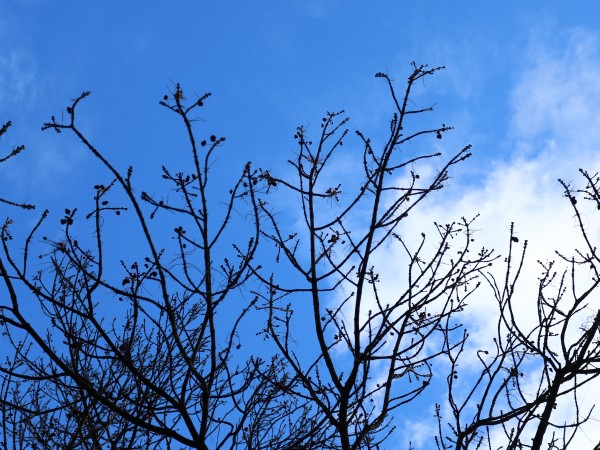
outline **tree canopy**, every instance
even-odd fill
[[[326,112],[318,127],[299,126],[293,135],[295,148],[288,156],[288,171],[254,166],[251,161],[225,161],[226,140],[197,120],[199,112],[210,105],[210,94],[191,96],[178,83],[158,104],[179,119],[188,149],[188,164],[181,171],[162,166],[162,183],[145,188],[136,184],[134,166],[120,171],[81,129],[79,107],[91,93],[81,93],[60,116],[52,117],[41,129],[75,136],[81,148],[102,168],[89,204],[66,208],[58,214],[0,194],[4,219],[2,227],[0,322],[2,328],[0,416],[3,448],[138,449],[172,448],[323,449],[380,449],[413,446],[396,439],[416,408],[431,409],[432,428],[427,445],[437,449],[566,448],[592,414],[578,407],[582,388],[598,377],[600,310],[593,302],[599,282],[597,249],[589,230],[589,207],[600,209],[600,179],[595,172],[581,169],[582,188],[560,180],[584,246],[568,254],[557,253],[557,262],[541,262],[535,306],[538,322],[532,327],[521,319],[517,302],[527,244],[511,226],[505,249],[491,250],[477,240],[477,217],[462,217],[445,224],[432,217],[434,234],[410,227],[410,216],[449,182],[453,168],[472,156],[470,145],[441,152],[436,149],[453,127],[429,120],[431,105],[419,105],[414,93],[442,68],[413,63],[406,84],[398,84],[386,73],[375,74],[387,91],[392,114],[386,118],[387,134],[373,137],[352,128],[345,111]],[[465,319],[474,302],[493,302],[497,307],[486,343],[472,340]],[[240,174],[228,190],[214,188],[219,163]],[[26,148],[20,145],[5,151],[10,121],[0,131],[4,164]],[[341,180],[337,167],[350,157],[357,172]],[[392,248],[404,264],[390,268],[382,254]],[[48,228],[60,224],[61,239],[54,239]],[[570,415],[564,416],[564,405],[570,405]],[[133,251],[123,242],[136,242]]]

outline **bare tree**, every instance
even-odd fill
[[[226,199],[224,208],[209,211],[209,165],[224,140],[213,135],[201,140],[193,134],[190,114],[203,105],[207,95],[186,106],[180,86],[160,103],[181,118],[192,150],[188,174],[171,172],[164,166],[162,175],[179,197],[171,203],[156,199],[147,193],[135,194],[132,167],[122,175],[79,130],[76,119],[77,106],[89,93],[82,94],[67,108],[68,120],[61,124],[54,119],[43,128],[74,133],[86,149],[106,168],[111,180],[95,186],[93,209],[84,216],[91,225],[93,239],[79,240],[73,236],[80,216],[76,209],[66,209],[59,221],[64,229],[64,239],[56,242],[43,237],[50,249],[40,256],[42,266],[32,264],[34,242],[51,216],[45,211],[27,237],[22,255],[16,257],[10,248],[10,220],[2,228],[4,254],[0,268],[9,301],[3,302],[1,316],[5,346],[12,346],[13,355],[2,368],[4,447],[12,448],[11,440],[29,448],[170,448],[175,444],[200,449],[248,444],[251,448],[282,447],[281,439],[308,433],[303,424],[287,423],[287,411],[295,407],[294,402],[283,402],[284,393],[272,390],[268,374],[281,372],[280,359],[236,358],[241,347],[238,329],[257,300],[240,301],[237,291],[251,276],[250,266],[259,242],[259,220],[254,188],[257,180],[247,163]],[[145,253],[136,258],[121,254],[116,261],[104,234],[112,216],[119,216],[123,233],[133,232],[145,245]],[[243,218],[245,234],[233,239],[226,231],[235,223],[234,204],[245,201],[250,215]],[[159,210],[176,213],[177,221],[171,229],[149,223]],[[40,325],[38,314],[48,319]]]
[[[15,147],[5,156],[0,156],[0,164],[3,163],[19,154],[25,149],[25,145],[20,145]],[[2,203],[24,209],[34,209],[34,205],[29,204],[25,203],[16,203],[13,201],[0,197],[0,203]],[[11,121],[7,121],[0,129],[0,140],[5,135],[8,130],[12,125]]]
[[[395,427],[394,414],[425,391],[433,376],[431,362],[443,354],[445,343],[458,336],[452,348],[464,339],[453,319],[477,285],[477,273],[494,259],[490,251],[471,252],[472,238],[471,220],[437,226],[434,249],[430,251],[425,234],[401,228],[403,221],[427,196],[444,187],[451,167],[469,157],[469,145],[445,163],[431,179],[425,180],[415,171],[419,164],[440,157],[439,153],[418,152],[411,157],[411,147],[431,146],[432,137],[440,138],[451,128],[444,126],[413,130],[409,119],[415,114],[424,114],[432,108],[414,108],[412,98],[415,84],[439,70],[415,65],[404,91],[400,96],[387,74],[377,74],[388,86],[394,107],[388,133],[380,144],[357,131],[361,144],[361,173],[354,175],[357,185],[344,190],[327,175],[336,167],[335,157],[348,137],[343,113],[329,113],[323,118],[320,135],[312,142],[304,127],[298,128],[295,136],[298,148],[295,158],[290,161],[296,175],[295,182],[263,172],[269,184],[292,193],[292,204],[301,205],[302,222],[288,227],[281,224],[265,202],[258,203],[271,229],[263,225],[262,233],[276,247],[275,259],[285,266],[275,274],[271,266],[256,272],[267,289],[261,295],[268,319],[264,333],[273,340],[289,366],[296,384],[293,395],[310,400],[332,432],[320,448],[379,448]],[[400,290],[392,293],[385,289],[386,280],[380,279],[378,254],[395,245],[405,253],[406,267],[398,268],[397,276],[404,278]],[[295,328],[291,316],[305,304],[313,323],[309,335]],[[309,349],[296,341],[302,332],[305,342],[317,342]],[[290,270],[298,275],[288,283]],[[357,226],[358,214],[366,225]],[[399,181],[408,175],[408,181],[400,186]]]
[[[189,163],[184,173],[161,168],[168,192],[153,195],[136,186],[132,167],[120,172],[82,132],[76,112],[87,91],[67,108],[66,120],[52,118],[42,129],[72,133],[108,176],[93,187],[93,204],[84,212],[69,207],[57,218],[45,210],[20,244],[14,246],[11,218],[2,226],[0,325],[3,329],[0,404],[3,448],[144,449],[152,448],[345,449],[383,448],[413,403],[442,381],[446,386],[453,420],[448,428],[438,408],[439,448],[493,447],[490,436],[495,427],[506,431],[512,448],[518,448],[532,426],[538,431],[532,448],[539,448],[552,424],[550,412],[558,397],[577,394],[577,388],[596,376],[598,315],[589,321],[575,342],[567,339],[599,277],[565,309],[562,305],[563,286],[553,298],[548,293],[556,276],[549,266],[540,282],[540,327],[525,331],[514,316],[512,298],[524,256],[514,257],[516,238],[512,233],[505,280],[499,284],[486,270],[496,258],[491,250],[473,248],[473,218],[435,226],[434,237],[408,227],[407,217],[428,197],[446,186],[452,168],[470,156],[470,145],[443,162],[436,145],[451,128],[444,124],[422,125],[432,107],[418,107],[417,87],[440,69],[413,64],[406,86],[400,92],[387,74],[377,74],[389,90],[391,112],[386,135],[373,139],[358,130],[352,139],[344,112],[326,113],[319,131],[300,126],[295,133],[297,149],[289,162],[293,175],[277,175],[277,168],[253,169],[251,162],[241,164],[239,177],[227,193],[213,183],[215,159],[226,139],[197,131],[195,118],[210,94],[188,100],[179,85],[159,103],[180,119],[189,147]],[[456,387],[460,360],[469,343],[459,317],[482,280],[494,288],[501,314],[493,352],[481,358],[482,369],[466,397]],[[540,359],[540,382],[536,392],[525,392],[519,375],[532,358]],[[133,237],[141,250],[126,251],[113,241],[115,227]],[[569,260],[573,267],[596,264],[595,249],[587,238],[588,250]],[[351,179],[339,180],[338,163],[359,161]],[[52,220],[59,220],[63,234],[59,241],[44,236],[44,230]],[[387,256],[393,249],[406,263],[389,271]],[[598,200],[594,178],[587,176],[586,196]],[[573,426],[565,444],[587,416],[578,413]],[[420,175],[422,166],[438,166],[434,175]],[[32,206],[1,200],[9,208]],[[560,348],[550,338],[558,328]]]
[[[516,312],[518,288],[526,255],[527,241],[520,243],[511,225],[508,255],[505,261],[506,268],[503,280],[499,281],[490,273],[485,274],[498,306],[499,315],[496,336],[488,349],[476,349],[481,369],[475,377],[463,377],[457,382],[460,363],[468,346],[464,342],[453,350],[447,343],[447,354],[452,370],[447,379],[449,408],[452,414],[445,436],[441,406],[436,407],[440,433],[437,443],[439,448],[450,449],[485,448],[528,449],[566,449],[582,431],[582,425],[591,419],[594,406],[584,411],[580,406],[581,388],[600,376],[600,309],[595,298],[600,281],[598,269],[599,256],[591,234],[587,228],[576,196],[582,193],[585,200],[593,201],[600,210],[599,177],[580,170],[587,184],[585,188],[577,190],[560,180],[566,197],[572,206],[584,247],[575,250],[573,255],[557,254],[558,261],[538,261],[541,268],[536,298],[537,324],[529,327]],[[570,414],[564,417],[565,407]]]

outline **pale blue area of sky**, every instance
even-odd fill
[[[188,156],[183,129],[172,114],[157,103],[180,82],[187,97],[213,92],[197,122],[199,132],[228,137],[224,150],[214,169],[224,189],[249,159],[262,167],[283,170],[294,149],[294,128],[302,124],[317,132],[323,112],[344,109],[351,118],[350,128],[360,128],[376,138],[387,128],[391,106],[384,84],[373,76],[378,71],[388,72],[402,88],[412,61],[447,68],[418,89],[422,106],[436,105],[432,121],[457,127],[443,142],[449,154],[472,142],[476,156],[458,170],[456,186],[479,186],[496,165],[510,161],[522,152],[514,136],[514,90],[532,65],[539,47],[551,56],[562,55],[576,33],[581,31],[600,39],[600,3],[592,1],[411,1],[388,0],[365,2],[333,0],[227,2],[184,0],[176,2],[107,0],[102,2],[29,0],[0,0],[0,122],[13,121],[14,127],[0,143],[1,152],[23,142],[28,148],[22,159],[0,166],[0,196],[29,201],[56,211],[91,200],[93,184],[109,178],[72,138],[39,131],[41,124],[61,111],[85,89],[93,93],[79,108],[79,123],[98,147],[122,169],[132,164],[142,185],[160,190],[160,165],[184,166]]]

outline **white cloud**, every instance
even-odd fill
[[[444,223],[480,214],[476,226],[479,230],[477,237],[479,244],[506,254],[510,223],[515,222],[516,235],[521,239],[519,245],[528,240],[528,255],[518,287],[516,306],[519,319],[524,329],[536,324],[536,291],[541,269],[536,260],[556,260],[555,249],[571,256],[575,248],[581,248],[582,242],[570,202],[564,197],[558,178],[582,187],[584,181],[578,172],[579,167],[594,172],[600,169],[600,154],[597,149],[600,138],[600,50],[597,36],[576,29],[570,33],[564,49],[551,51],[541,41],[535,41],[526,53],[528,60],[511,96],[512,120],[506,138],[513,152],[511,157],[500,162],[482,161],[489,169],[479,185],[461,184],[460,179],[453,180],[454,187],[435,196],[410,215],[407,230],[428,230],[434,220]],[[468,326],[474,347],[481,348],[487,343],[491,344],[496,307],[491,291],[482,289],[477,298],[471,300]],[[573,448],[587,448],[591,442],[600,442],[600,431],[593,420],[572,444]],[[600,227],[596,225],[597,217],[593,207],[583,215],[591,237],[600,244]],[[392,249],[381,252],[378,259],[383,267],[402,267],[403,260]],[[600,387],[597,383],[586,388],[580,407],[589,407],[600,395]],[[573,414],[572,400],[565,400],[554,413],[558,423]],[[501,280],[505,266],[497,263],[494,274]],[[589,279],[589,274],[581,272],[576,280],[584,285]],[[424,426],[411,423],[409,428]],[[600,305],[594,304],[590,308],[597,309]]]

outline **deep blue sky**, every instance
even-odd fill
[[[15,121],[15,129],[27,134],[31,153],[43,151],[38,147],[60,145],[48,137],[31,136],[31,131],[84,90],[92,90],[93,96],[87,101],[84,124],[111,156],[140,165],[139,151],[153,164],[164,156],[158,143],[168,143],[157,122],[169,120],[156,101],[178,81],[188,93],[214,93],[206,111],[207,127],[227,136],[232,157],[259,161],[281,151],[283,161],[295,126],[317,121],[325,110],[345,109],[353,119],[353,126],[376,131],[388,111],[385,88],[372,77],[376,71],[386,71],[402,82],[412,61],[448,67],[424,92],[437,104],[440,119],[457,127],[457,143],[472,142],[480,154],[502,159],[513,151],[504,144],[511,119],[510,92],[530,62],[533,42],[540,39],[548,48],[560,51],[574,28],[595,29],[592,7],[566,8],[558,2],[505,2],[491,7],[477,2],[373,2],[368,6],[338,1],[231,3],[208,6],[198,1],[181,1],[173,9],[160,2],[104,2],[96,7],[84,2],[27,1],[0,1],[0,116]],[[81,171],[84,162],[57,149],[45,150],[46,168],[54,163],[65,173]],[[30,181],[48,186],[49,171],[40,168]],[[31,145],[31,139],[43,139],[44,144]],[[23,189],[36,191],[37,183]]]
[[[157,102],[179,82],[189,97],[209,91],[213,94],[202,113],[199,129],[227,137],[224,155],[214,168],[225,183],[249,159],[266,168],[283,170],[294,146],[292,135],[297,124],[317,128],[323,112],[344,109],[351,118],[350,128],[359,128],[376,137],[386,128],[390,104],[384,85],[373,74],[387,71],[401,87],[413,61],[448,67],[419,90],[420,102],[437,105],[433,119],[457,127],[442,143],[449,154],[472,142],[475,156],[455,172],[451,189],[437,197],[414,220],[424,228],[433,221],[481,212],[481,239],[490,247],[504,245],[509,223],[515,220],[519,234],[530,239],[534,262],[557,248],[572,248],[575,241],[574,227],[556,179],[577,180],[577,167],[599,170],[600,114],[600,5],[592,1],[412,1],[391,0],[366,2],[332,0],[228,2],[189,1],[167,2],[0,0],[0,123],[12,119],[14,126],[0,144],[2,152],[22,142],[28,148],[22,158],[0,166],[0,195],[15,200],[27,200],[56,211],[91,200],[92,185],[104,176],[94,161],[70,138],[40,131],[41,124],[61,111],[85,89],[93,92],[79,110],[79,122],[96,145],[122,169],[133,163],[141,184],[150,185],[160,177],[160,164],[183,165],[186,157],[183,135],[173,115],[159,106]],[[424,430],[416,418],[413,430]]]

